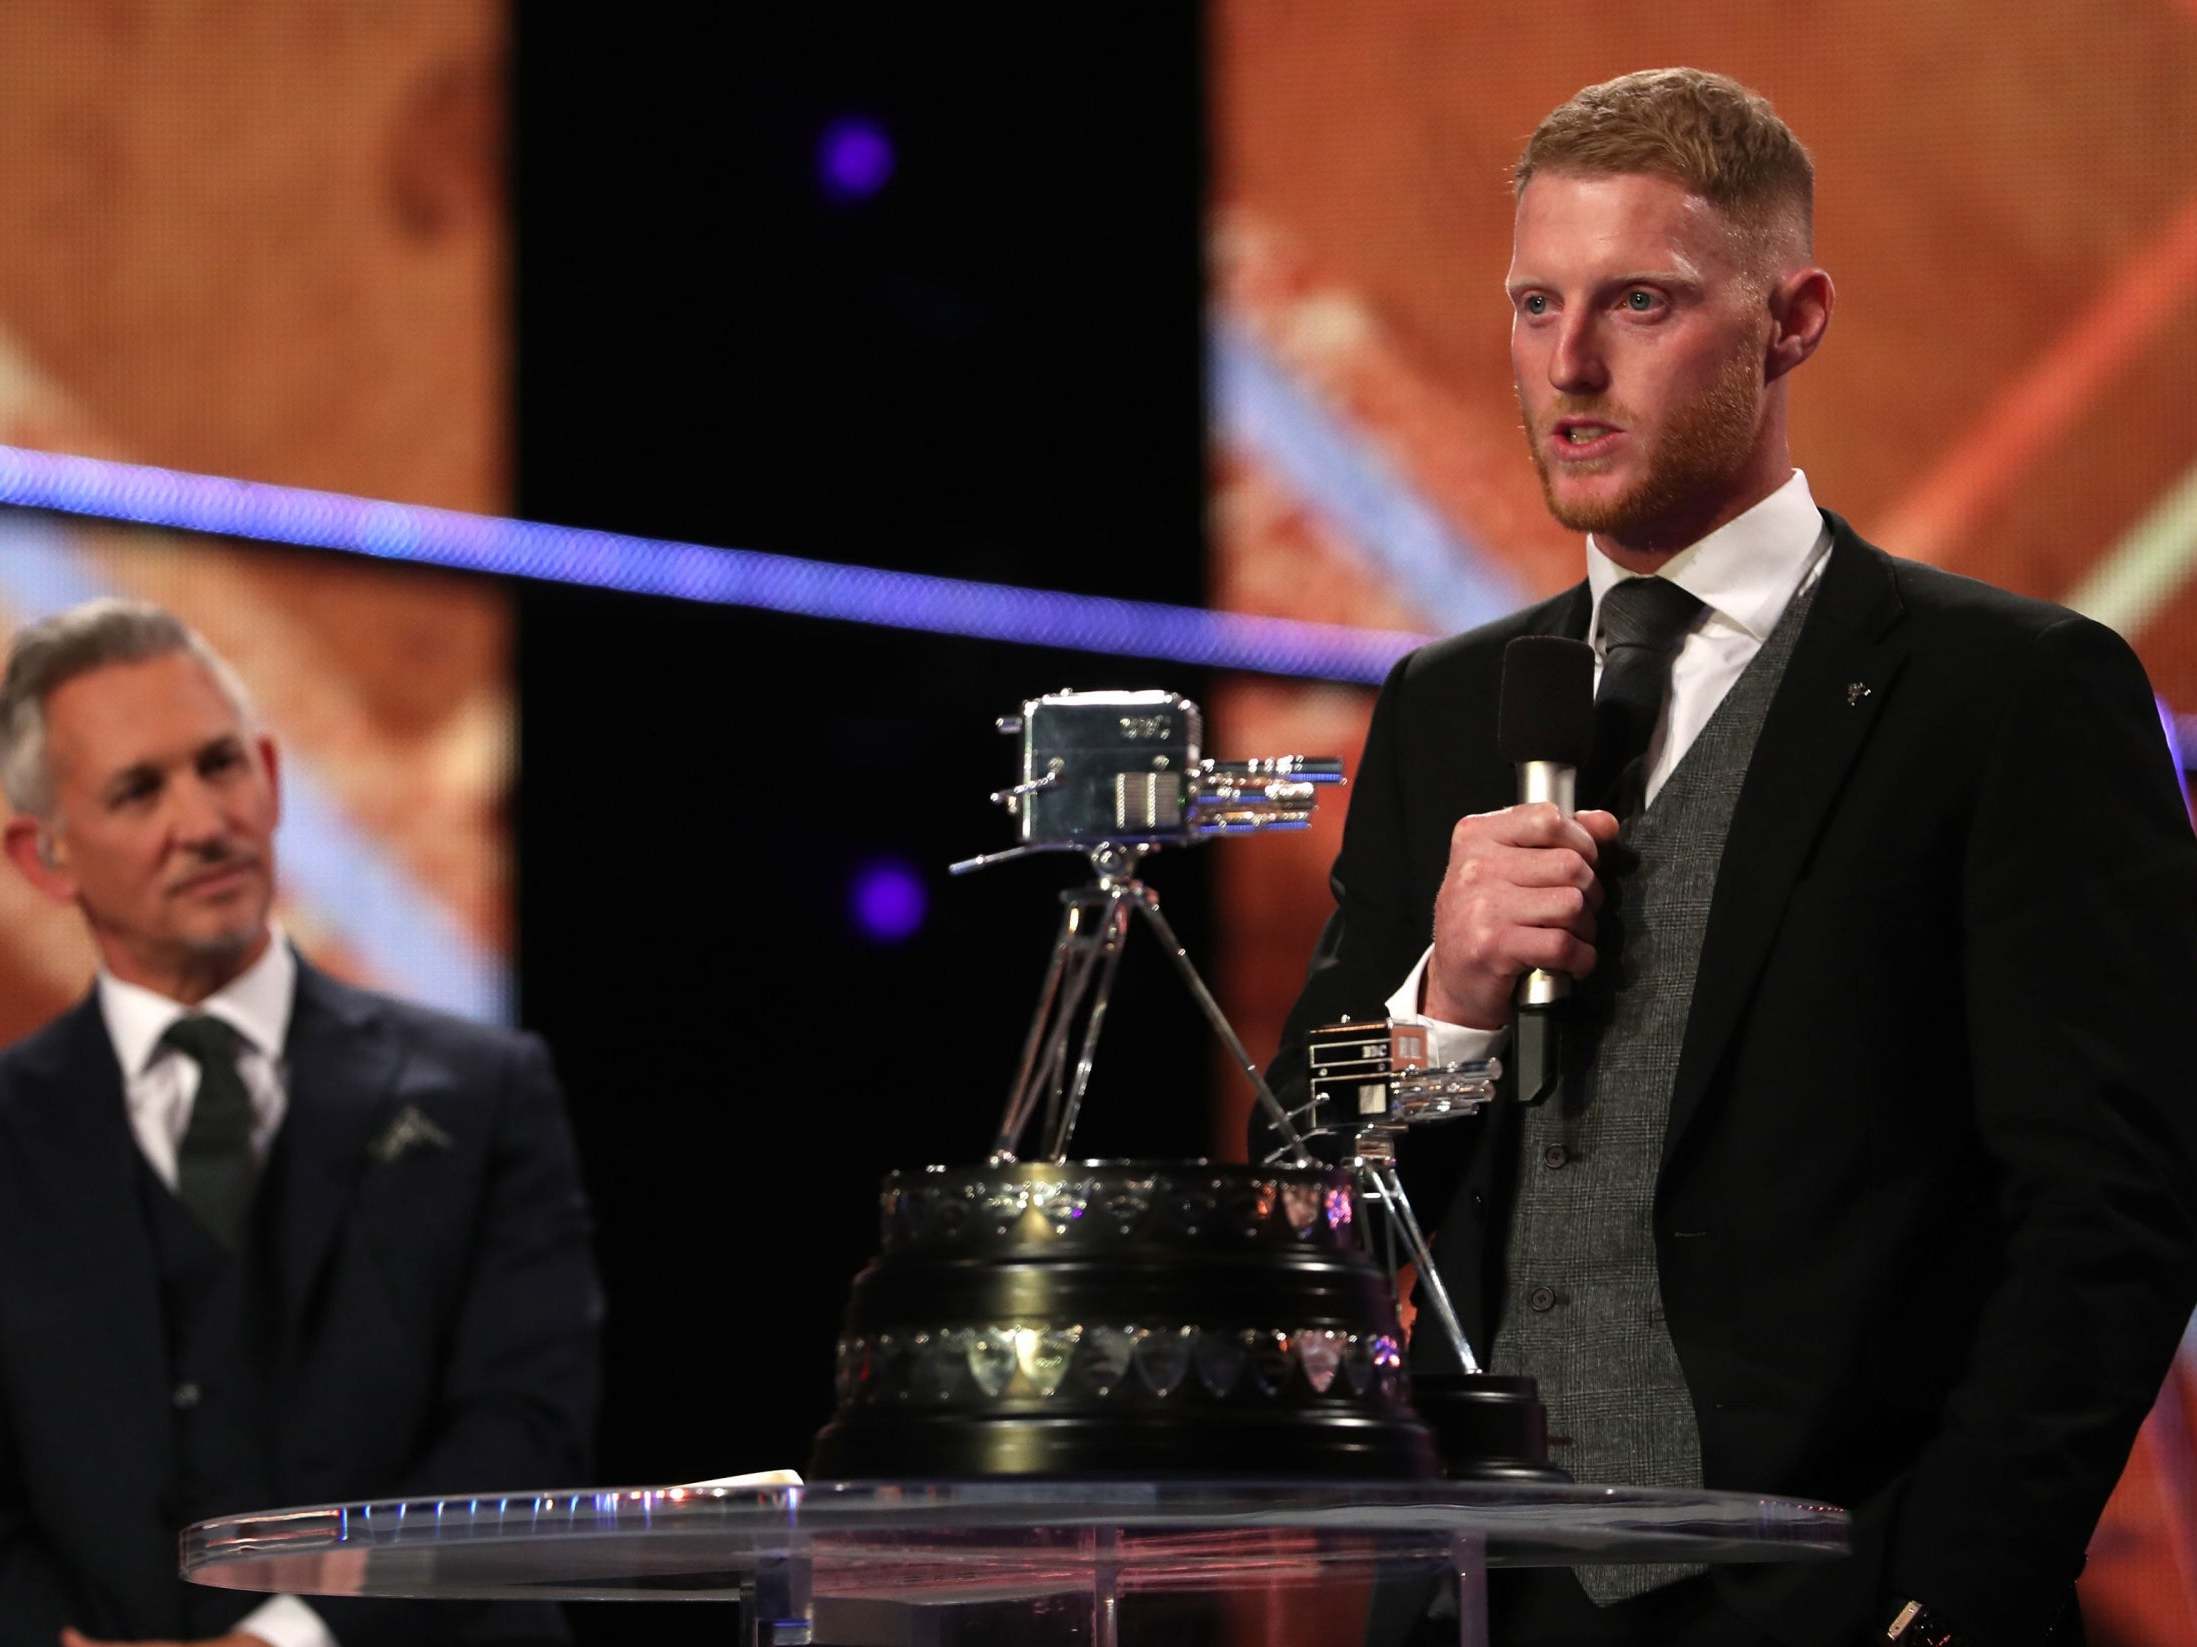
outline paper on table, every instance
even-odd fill
[[[727,1476],[681,1484],[685,1489],[697,1489],[739,1487],[797,1486],[804,1484],[798,1472],[791,1469],[775,1469]]]

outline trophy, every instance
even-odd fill
[[[1062,894],[1060,926],[991,1150],[982,1164],[890,1173],[881,1188],[881,1254],[856,1278],[837,1349],[837,1411],[817,1439],[810,1474],[822,1479],[1149,1476],[1553,1476],[1532,1381],[1480,1373],[1396,1170],[1396,1143],[1414,1127],[1476,1113],[1496,1095],[1494,1061],[1429,1069],[1423,1029],[1384,1023],[1334,1025],[1310,1037],[1310,1099],[1292,1112],[1275,1097],[1137,872],[1152,851],[1308,825],[1323,786],[1342,782],[1340,761],[1292,756],[1225,762],[1204,757],[1198,705],[1166,691],[1063,692],[1029,700],[998,726],[1020,740],[1020,779],[992,797],[1017,824],[1014,846],[953,865],[956,875],[1041,852],[1079,853],[1093,878]],[[1071,1160],[1069,1153],[1129,932],[1142,920],[1247,1080],[1279,1146],[1263,1163]],[[1416,1381],[1404,1372],[1396,1274],[1407,1260],[1464,1374]]]

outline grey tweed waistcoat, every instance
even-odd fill
[[[1525,1113],[1491,1371],[1535,1376],[1549,1415],[1552,1458],[1581,1482],[1663,1487],[1701,1486],[1700,1439],[1690,1393],[1664,1318],[1652,1217],[1662,1146],[1714,886],[1731,818],[1761,727],[1811,602],[1813,587],[1798,594],[1648,807],[1627,823],[1621,841],[1603,854],[1604,907],[1597,919],[1598,966],[1572,1003],[1562,1082],[1550,1101]],[[1691,1567],[1601,1565],[1577,1569],[1588,1595],[1605,1605],[1699,1570]]]

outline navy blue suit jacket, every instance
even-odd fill
[[[537,1038],[462,1021],[346,986],[301,963],[286,1053],[289,1103],[275,1147],[283,1190],[261,1235],[278,1300],[264,1467],[277,1504],[578,1484],[586,1479],[598,1385],[599,1294],[586,1205],[559,1089]],[[95,999],[0,1055],[0,1644],[50,1645],[63,1622],[100,1637],[172,1636],[180,1631],[172,1404],[155,1259],[140,1200],[143,1168],[126,1113],[122,1077]],[[514,1608],[443,1612],[435,1604],[312,1600],[344,1645],[556,1635],[553,1616]],[[410,1105],[441,1135],[396,1153],[371,1147]],[[238,1617],[261,1598],[238,1595]]]

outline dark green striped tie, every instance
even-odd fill
[[[233,1253],[241,1248],[257,1175],[251,1147],[252,1107],[236,1062],[241,1036],[225,1022],[209,1016],[190,1016],[177,1020],[164,1035],[163,1042],[190,1057],[199,1067],[200,1078],[189,1121],[177,1153],[177,1195],[203,1227]]]

